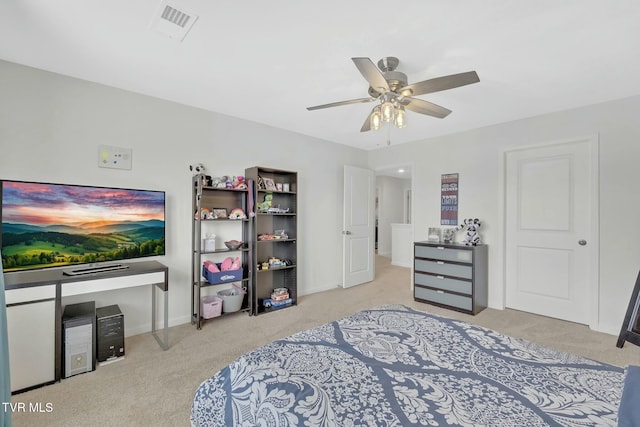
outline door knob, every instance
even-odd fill
[[[587,243],[587,241],[583,239],[582,239],[578,241],[578,244],[582,246],[585,246]]]
[[[342,234],[345,235],[349,235],[353,234],[351,232],[347,230],[348,231],[343,231]]]

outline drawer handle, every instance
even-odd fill
[[[441,290],[437,290],[436,292],[440,294],[444,294],[445,292]]]
[[[442,261],[436,261],[436,263],[440,265],[444,265],[445,263]]]
[[[444,280],[444,276],[441,276],[440,275],[436,276],[437,279]]]
[[[444,248],[446,247],[438,246],[437,249],[442,250],[446,249]]]

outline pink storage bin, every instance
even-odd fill
[[[201,314],[204,319],[209,319],[220,316],[222,312],[223,301],[221,297],[215,296],[202,296],[201,299]]]

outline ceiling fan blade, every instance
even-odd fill
[[[371,116],[372,114],[375,109],[375,107],[367,117],[361,128],[360,132],[366,132],[371,130]]]
[[[466,85],[479,82],[479,77],[475,71],[470,71],[431,79],[411,84],[400,89],[398,92],[410,96],[416,96],[450,89]]]
[[[409,97],[405,97],[401,102],[405,107],[405,108],[414,112],[431,116],[439,118],[443,118],[450,114],[452,111],[445,108],[435,104],[419,99]]]
[[[373,62],[369,58],[363,57],[356,58],[351,58],[360,72],[374,90],[381,93],[388,92],[390,89],[388,83],[381,72]]]
[[[326,104],[309,107],[306,109],[310,111],[314,110],[327,108],[345,105],[360,103],[365,103],[377,100],[375,98],[369,97],[367,98],[361,98],[343,101]]]

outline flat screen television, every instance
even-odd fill
[[[165,254],[165,191],[126,189],[78,185],[2,180],[0,196],[1,220],[0,246],[4,273],[56,267],[74,266],[62,271],[66,274],[82,274],[96,271],[126,268],[120,261]]]

